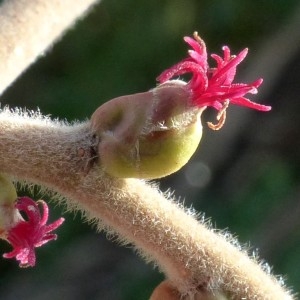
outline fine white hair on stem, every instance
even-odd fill
[[[36,58],[44,53],[62,34],[68,28],[73,25],[78,18],[83,16],[96,0],[53,0],[49,1],[45,0],[4,0],[0,6],[0,52],[1,70],[0,95]]]
[[[83,212],[85,217],[93,222],[123,243],[131,243],[145,259],[158,265],[182,295],[193,295],[200,289],[214,290],[219,289],[228,294],[231,299],[294,299],[289,291],[283,286],[282,282],[269,273],[269,268],[260,266],[255,256],[251,259],[245,250],[230,236],[212,228],[203,216],[199,222],[192,210],[187,210],[173,200],[172,195],[164,195],[155,185],[136,179],[119,179],[108,176],[92,159],[93,136],[90,130],[89,122],[70,124],[44,117],[39,113],[6,109],[0,112],[0,170],[18,180],[33,184],[38,184],[53,192],[58,202],[67,202],[71,209],[77,208]],[[92,0],[4,0],[0,6],[0,51],[1,71],[0,94],[40,55],[60,37],[62,33],[96,1]],[[88,173],[85,169],[89,164]]]
[[[214,229],[204,217],[197,217],[192,210],[186,210],[181,203],[177,203],[171,192],[165,194],[160,191],[157,186],[138,179],[120,179],[108,176],[97,163],[91,164],[88,173],[83,169],[90,157],[93,140],[89,122],[70,124],[42,117],[40,113],[35,114],[17,113],[6,108],[0,114],[0,161],[1,171],[21,180],[42,185],[62,196],[71,208],[75,207],[83,212],[85,217],[122,243],[133,245],[146,261],[154,262],[166,275],[182,295],[193,295],[198,289],[221,290],[229,294],[232,299],[293,299],[289,292],[282,286],[282,282],[270,274],[268,267],[259,263],[256,257],[249,257],[246,249],[239,244],[230,234]]]

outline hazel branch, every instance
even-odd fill
[[[236,242],[226,235],[209,228],[205,222],[196,220],[194,215],[164,195],[154,186],[138,179],[119,179],[108,176],[98,165],[92,164],[86,174],[85,167],[91,163],[91,148],[94,142],[89,123],[70,125],[52,121],[37,115],[19,114],[5,110],[0,113],[0,161],[1,171],[14,176],[18,179],[40,184],[59,193],[69,201],[70,206],[85,211],[86,217],[97,221],[99,229],[104,229],[110,233],[116,234],[122,242],[133,244],[145,259],[156,263],[182,295],[193,295],[198,289],[217,290],[225,291],[232,299],[293,299],[290,295],[272,275],[266,273],[256,261],[248,257],[245,251],[241,250]]]
[[[64,33],[66,29],[73,25],[78,18],[83,16],[96,0],[76,0],[78,1],[66,0],[62,1],[58,0],[53,0],[49,1],[43,0],[5,0],[0,6],[0,56],[1,68],[0,95],[29,65],[35,61],[38,56],[43,55],[46,50]]]
[[[95,163],[95,137],[89,122],[71,125],[62,123],[45,118],[38,114],[30,114],[4,109],[0,114],[0,170],[18,179],[41,185],[62,195],[71,207],[84,211],[87,218],[96,220],[98,228],[117,235],[122,242],[133,244],[145,259],[156,263],[181,295],[192,296],[199,291],[221,291],[233,299],[292,299],[290,293],[282,286],[281,281],[264,271],[262,266],[247,255],[233,239],[213,229],[203,221],[197,220],[192,212],[184,209],[169,196],[163,194],[154,186],[138,179],[119,179],[104,172],[102,168]],[[0,94],[25,69],[59,37],[61,33],[89,8],[94,1],[90,0],[79,1],[39,0],[11,0],[2,2],[0,9],[0,45],[1,77]],[[194,92],[193,105],[209,105],[208,95],[202,96],[207,83],[200,80],[197,73],[189,85]],[[159,77],[160,83],[165,82],[182,70],[192,69],[205,75],[207,70],[206,64],[201,70],[193,62],[188,64],[184,61]],[[239,102],[245,103],[250,107],[263,110],[269,109],[239,98]],[[251,86],[244,86],[245,92],[253,92],[262,82],[256,82]],[[231,65],[235,68],[245,55],[244,50]],[[213,106],[218,110],[223,105],[214,101]],[[188,43],[198,49],[198,45],[188,38]],[[231,97],[239,95],[234,88],[230,92]],[[209,91],[210,96],[220,91],[214,88]],[[220,77],[220,72],[213,75],[216,83]],[[206,54],[205,50],[200,56],[202,63]],[[228,48],[225,57],[230,57]],[[224,101],[228,98],[228,94],[224,94]],[[229,77],[225,82],[231,82]]]

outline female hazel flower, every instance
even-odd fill
[[[194,38],[187,37],[183,38],[193,48],[189,52],[189,57],[176,64],[162,73],[158,78],[160,85],[150,91],[116,98],[109,101],[98,108],[91,117],[91,130],[98,141],[94,150],[97,155],[98,161],[104,171],[115,177],[127,178],[131,177],[149,179],[164,177],[178,170],[186,164],[196,150],[200,142],[202,134],[201,113],[209,106],[214,107],[218,112],[217,118],[219,122],[215,125],[208,123],[209,127],[216,130],[221,128],[225,121],[227,106],[232,103],[264,111],[271,110],[269,106],[257,104],[244,97],[248,93],[256,93],[262,79],[257,80],[251,84],[233,83],[237,66],[245,57],[247,53],[247,48],[236,56],[232,56],[228,47],[223,48],[224,54],[223,58],[215,54],[211,55],[218,65],[214,69],[208,66],[205,42],[194,32]],[[188,83],[181,80],[171,80],[174,76],[179,76],[189,72],[193,75]]]
[[[3,257],[7,258],[11,258],[15,257],[20,263],[20,267],[34,266],[36,262],[35,248],[39,247],[48,242],[57,238],[57,235],[52,233],[52,231],[59,227],[65,219],[61,218],[52,223],[47,225],[49,210],[47,205],[43,200],[35,201],[28,197],[19,197],[14,207],[14,209],[10,215],[14,217],[14,221],[10,223],[8,227],[1,235],[1,237],[9,242],[13,248],[11,252],[4,254]],[[38,204],[41,204],[43,210],[41,214]],[[20,212],[24,212],[25,218],[25,221],[21,215]]]
[[[244,97],[248,93],[254,94],[257,93],[257,89],[261,84],[263,80],[259,79],[250,84],[240,83],[232,83],[235,77],[237,65],[243,61],[247,54],[248,50],[247,48],[242,51],[236,56],[231,56],[229,47],[223,46],[224,58],[212,53],[211,57],[216,61],[217,65],[215,68],[210,68],[207,61],[207,55],[206,46],[203,40],[199,37],[197,32],[194,32],[194,39],[190,37],[185,37],[184,40],[191,46],[193,50],[189,50],[189,57],[185,59],[166,70],[157,78],[160,83],[164,83],[174,77],[187,73],[192,73],[192,79],[187,83],[186,88],[190,94],[190,106],[205,107],[210,106],[219,111],[218,118],[220,122],[216,125],[208,124],[213,129],[220,129],[224,123],[226,115],[226,109],[230,103],[248,107],[262,111],[269,111],[271,107],[255,103]]]

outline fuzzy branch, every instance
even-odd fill
[[[74,24],[75,20],[83,15],[87,10],[97,0],[53,0],[49,1],[45,0],[5,0],[0,7],[0,58],[1,66],[0,95],[31,63],[57,40],[67,28]]]
[[[115,234],[125,243],[132,243],[147,260],[155,262],[183,295],[192,295],[198,290],[204,289],[221,290],[227,293],[233,299],[293,299],[290,295],[273,276],[269,274],[253,259],[249,258],[233,239],[210,228],[205,222],[196,220],[192,212],[186,210],[164,195],[154,186],[140,180],[127,179],[123,180],[110,177],[103,172],[100,167],[94,164],[92,147],[94,142],[89,123],[70,125],[52,121],[37,114],[32,115],[4,110],[0,114],[0,171],[12,175],[17,179],[42,185],[60,194],[67,200],[69,205],[85,211],[87,218],[96,220],[99,228]],[[92,0],[65,1],[53,0],[10,0],[3,3],[0,8],[0,42],[1,82],[0,93],[41,53],[81,14],[92,4]]]
[[[162,270],[182,294],[193,293],[199,288],[220,289],[229,293],[233,299],[292,299],[275,278],[265,272],[261,266],[247,256],[246,251],[241,251],[235,241],[223,234],[208,228],[205,222],[197,221],[191,212],[185,210],[162,194],[157,188],[140,180],[130,179],[121,180],[107,176],[96,164],[91,164],[91,147],[93,143],[93,137],[90,132],[89,123],[70,125],[55,122],[37,115],[22,115],[5,110],[0,113],[0,161],[1,171],[22,179],[45,186],[61,194],[74,206],[85,211],[87,218],[96,220],[101,228],[118,235],[123,242],[133,244],[147,260],[153,261],[159,265]],[[88,165],[89,172],[85,173]]]

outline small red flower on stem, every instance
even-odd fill
[[[59,227],[63,222],[65,218],[61,218],[52,223],[47,225],[49,210],[47,205],[42,199],[37,202],[28,197],[20,197],[15,206],[16,209],[24,213],[27,220],[22,219],[20,220],[8,230],[6,240],[12,245],[13,249],[12,251],[3,255],[6,258],[11,258],[15,257],[20,263],[20,267],[34,266],[36,261],[35,248],[39,247],[48,242],[57,238],[57,235],[52,233],[52,231]],[[42,204],[42,214],[38,205],[38,204]]]
[[[157,79],[161,84],[146,92],[114,98],[97,108],[91,117],[91,130],[96,139],[95,152],[98,163],[104,171],[114,177],[124,178],[156,179],[174,173],[184,166],[195,152],[201,140],[202,134],[201,114],[209,105],[218,111],[217,118],[218,124],[207,123],[210,128],[217,130],[223,126],[226,118],[226,110],[230,103],[241,105],[267,112],[271,107],[254,103],[244,96],[248,93],[255,93],[262,82],[261,78],[250,84],[238,83],[233,83],[237,65],[246,57],[247,49],[243,50],[236,56],[232,56],[228,47],[223,47],[224,54],[222,58],[214,53],[212,57],[216,62],[216,68],[209,67],[205,42],[194,32],[194,38],[188,37],[183,38],[191,47],[188,57],[163,72]],[[172,80],[174,76],[179,76],[190,72],[192,78],[187,82],[180,80]]]
[[[243,61],[249,49],[245,49],[235,56],[231,55],[229,47],[223,46],[224,58],[212,53],[211,57],[216,61],[217,65],[215,68],[208,67],[206,46],[203,40],[199,37],[197,32],[194,32],[194,39],[190,37],[183,38],[193,49],[188,51],[189,57],[176,64],[162,73],[157,79],[161,84],[177,76],[188,73],[192,73],[192,77],[187,84],[187,88],[190,93],[190,106],[201,107],[211,106],[220,112],[217,114],[218,124],[208,123],[209,127],[215,130],[220,129],[224,124],[226,116],[226,109],[230,103],[248,107],[262,111],[269,111],[271,107],[255,103],[244,97],[248,93],[254,94],[257,93],[257,89],[261,84],[263,80],[259,79],[250,84],[238,83],[232,83],[234,79],[237,65]]]

